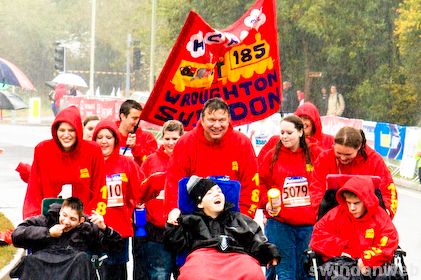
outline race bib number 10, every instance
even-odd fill
[[[121,174],[115,174],[111,176],[107,176],[106,181],[108,189],[108,198],[107,207],[112,207],[123,206],[124,202],[123,192],[122,187],[122,183]]]
[[[283,191],[283,203],[284,207],[292,207],[307,206],[311,204],[307,178],[299,176],[295,176],[293,177],[287,177],[284,182]]]

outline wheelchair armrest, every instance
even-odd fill
[[[108,257],[105,253],[104,255],[100,256],[96,255],[92,255],[91,259],[91,263],[92,262],[95,269],[97,270]]]
[[[310,249],[308,249],[304,251],[304,255],[306,256],[306,259],[304,263],[304,268],[308,275],[313,276],[315,280],[319,280],[319,273],[318,268],[320,264],[320,260],[319,262],[320,257],[316,254],[316,252]]]
[[[406,251],[403,250],[399,247],[395,250],[394,255],[396,256],[405,257],[407,255]]]

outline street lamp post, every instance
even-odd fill
[[[152,0],[152,8],[151,27],[151,34],[150,53],[150,63],[149,68],[150,66],[149,81],[149,88],[150,92],[152,91],[154,83],[154,55],[155,43],[156,23],[156,18],[157,0]]]
[[[94,95],[94,74],[95,68],[94,70],[95,56],[95,39],[96,11],[96,0],[92,0],[91,17],[91,32],[90,53],[90,70],[89,87],[89,91],[90,95]]]

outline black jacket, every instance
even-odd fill
[[[92,223],[85,217],[86,221],[71,231],[64,233],[59,238],[50,237],[49,230],[54,225],[59,223],[59,218],[60,204],[52,204],[47,214],[28,218],[18,225],[12,234],[12,240],[15,247],[19,247],[29,249],[33,252],[43,249],[66,249],[71,248],[76,251],[95,252],[111,249],[121,245],[121,235],[108,226],[105,230],[100,230],[96,225]]]
[[[181,215],[178,220],[179,226],[167,224],[164,236],[164,242],[168,249],[173,251],[180,252],[187,250],[189,253],[200,248],[215,248],[222,252],[234,252],[245,253],[250,255],[259,261],[261,265],[265,265],[274,258],[280,259],[280,255],[275,245],[269,243],[260,226],[251,218],[238,212],[231,211],[232,205],[227,207],[216,219],[207,216],[201,209],[190,215]]]

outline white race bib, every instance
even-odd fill
[[[113,174],[115,175],[107,176],[106,178],[106,182],[108,190],[108,200],[107,207],[112,207],[123,206],[124,204],[123,190],[122,185],[122,181],[121,174]]]
[[[299,176],[292,177],[287,177],[284,182],[282,197],[284,207],[292,207],[307,206],[311,204],[307,178]]]

